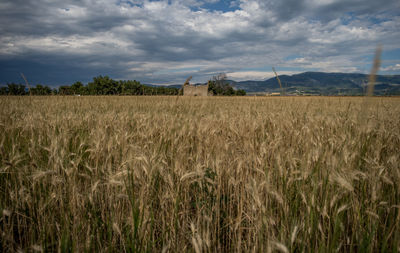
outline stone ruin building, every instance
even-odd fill
[[[183,86],[183,95],[186,96],[208,96],[208,84],[202,85],[192,85],[188,82],[190,81],[192,77],[189,77],[186,81]]]

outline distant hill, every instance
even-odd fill
[[[306,72],[300,74],[290,75],[280,75],[279,77],[283,86],[287,94],[310,94],[333,95],[360,95],[365,94],[366,86],[368,82],[368,75],[364,74],[348,73],[335,73],[313,72]],[[257,93],[264,92],[268,93],[275,92],[281,92],[276,77],[262,81],[243,81],[237,82],[230,80],[228,81],[237,89],[242,89],[249,93]],[[377,95],[400,95],[400,75],[378,75],[374,94]]]

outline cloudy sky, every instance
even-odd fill
[[[77,81],[88,82],[96,75],[107,75],[115,79],[136,79],[143,83],[164,84],[183,83],[188,76],[193,76],[193,82],[202,82],[221,72],[227,73],[229,78],[235,80],[262,80],[272,76],[271,67],[275,67],[280,75],[308,71],[345,72],[369,73],[375,49],[380,43],[383,47],[381,74],[400,74],[400,0],[163,0],[159,1],[137,0],[0,0],[0,83],[21,82],[20,72],[24,73],[30,82],[56,86]]]

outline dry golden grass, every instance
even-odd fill
[[[368,111],[364,113],[362,98],[290,97],[262,98],[106,97],[15,97],[0,97],[0,251],[67,251],[192,252],[263,252],[280,251],[285,252],[340,251],[395,252],[400,250],[400,98],[371,98]]]

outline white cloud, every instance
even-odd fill
[[[400,71],[400,64],[396,64],[394,65],[381,68],[381,71]]]
[[[244,71],[227,73],[228,80],[229,79],[233,79],[237,81],[252,80],[265,80],[274,77],[275,75],[272,71]],[[298,71],[279,71],[278,75],[291,75],[299,73]]]

